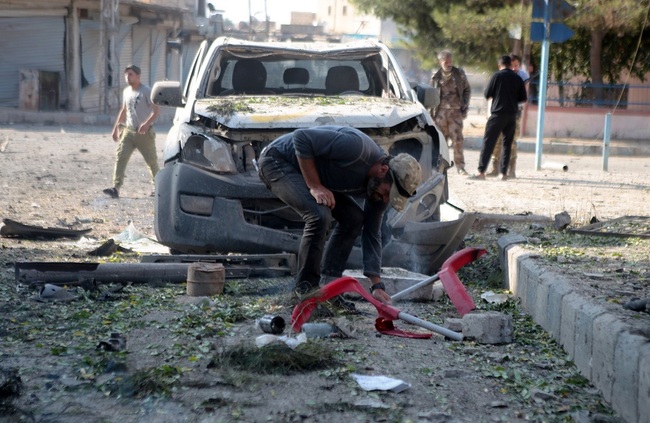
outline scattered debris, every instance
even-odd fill
[[[628,309],[633,311],[644,312],[650,313],[650,298],[641,299],[637,298],[633,298],[633,299],[624,304],[623,303],[623,308]]]
[[[100,350],[115,352],[121,352],[126,350],[126,338],[122,334],[118,333],[111,333],[110,337],[106,340],[102,341],[98,344],[97,349]]]
[[[559,231],[561,231],[565,229],[569,226],[571,222],[571,218],[568,212],[564,211],[563,212],[556,214],[554,218],[555,229]]]
[[[264,332],[270,334],[278,335],[283,333],[286,326],[285,320],[281,316],[271,315],[263,315],[257,322],[258,327]]]
[[[508,301],[509,297],[508,294],[500,293],[502,294],[497,294],[492,291],[487,291],[481,295],[481,298],[487,302],[493,304],[502,304]]]
[[[285,336],[280,336],[269,334],[261,335],[256,338],[255,343],[258,348],[262,348],[275,343],[283,343],[291,349],[295,349],[299,345],[307,341],[307,337],[304,333],[295,337]]]
[[[6,218],[4,218],[0,227],[0,236],[10,238],[18,238],[31,239],[46,238],[50,239],[66,237],[75,238],[79,237],[93,230],[91,228],[87,229],[77,230],[61,228],[49,227],[45,228],[43,227],[26,225],[16,221]]]
[[[602,222],[598,221],[586,226],[570,230],[570,232],[591,235],[618,237],[633,237],[650,238],[650,217],[646,216],[625,216]]]
[[[113,239],[109,239],[97,248],[87,253],[87,255],[92,256],[98,256],[105,257],[110,256],[117,252],[132,253],[132,250],[124,248],[119,245],[115,243]]]
[[[23,384],[19,374],[19,370],[15,368],[8,368],[0,367],[0,403],[10,402],[5,400],[20,396]]]
[[[317,323],[306,323],[302,325],[302,331],[308,339],[313,338],[328,338],[333,336],[337,334],[337,328],[333,325],[323,322]]]
[[[377,390],[390,391],[398,393],[410,388],[411,385],[399,379],[396,379],[384,376],[379,376],[363,375],[353,373],[349,374],[355,379],[362,389],[369,391]]]
[[[34,297],[33,300],[41,302],[66,302],[75,300],[79,298],[79,296],[75,295],[63,288],[56,285],[50,284],[45,284],[41,289],[38,296]]]

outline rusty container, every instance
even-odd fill
[[[210,296],[222,294],[225,284],[225,269],[222,263],[215,263],[198,262],[190,264],[188,269],[187,280],[187,296]]]

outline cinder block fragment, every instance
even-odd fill
[[[446,318],[444,322],[443,327],[444,327],[455,332],[462,332],[463,328],[463,320],[459,318]]]
[[[493,311],[489,311],[484,313],[469,313],[462,317],[462,330],[464,337],[472,339],[479,343],[486,344],[503,344],[512,342],[513,336],[513,328],[512,317],[503,313]]]

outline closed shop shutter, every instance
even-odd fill
[[[133,64],[139,66],[143,71],[141,77],[141,82],[147,85],[151,86],[151,73],[146,71],[150,69],[151,49],[151,28],[147,27],[134,26],[132,31],[133,37]]]
[[[149,85],[152,86],[157,81],[163,81],[166,77],[167,71],[166,67],[167,35],[166,31],[155,29],[152,32],[152,46],[151,69],[151,76]]]
[[[65,16],[36,17],[14,17],[0,18],[0,52],[2,52],[0,71],[0,107],[10,107],[17,108],[19,104],[19,73],[21,69],[51,72],[59,74],[59,91],[58,96],[60,105],[67,103],[67,92],[64,56],[65,46]]]

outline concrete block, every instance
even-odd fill
[[[387,267],[381,269],[381,279],[386,287],[386,292],[390,295],[396,294],[417,283],[429,278],[429,276],[399,268],[393,268]],[[439,300],[442,295],[440,291],[444,292],[441,282],[437,281],[436,283],[432,283],[409,294],[402,299],[407,300],[411,300],[430,301],[434,299],[434,291],[437,291],[437,297]],[[343,274],[357,279],[365,289],[369,291],[371,284],[369,278],[363,275],[363,271],[358,269],[352,270],[345,270]]]
[[[537,324],[544,328],[548,327],[548,314],[547,310],[548,306],[549,291],[553,283],[558,279],[558,275],[552,273],[546,272],[539,275],[537,279],[530,278],[527,283],[535,285],[535,302],[529,303],[528,312]]]
[[[563,280],[556,280],[551,286],[549,290],[547,306],[547,317],[546,321],[547,327],[543,328],[548,331],[559,344],[560,338],[562,315],[562,301],[565,296],[575,291],[572,285]]]
[[[446,318],[444,322],[443,327],[444,327],[455,332],[462,332],[463,328],[463,320],[460,318]]]
[[[647,345],[648,341],[645,337],[632,334],[626,331],[620,334],[617,341],[614,356],[614,379],[612,397],[612,408],[627,422],[640,422],[638,412],[639,406],[638,402],[639,394],[640,353],[643,346]]]
[[[639,367],[639,379],[638,414],[640,423],[650,423],[650,343],[646,343],[640,350]]]
[[[526,237],[516,233],[512,233],[507,235],[500,237],[497,242],[499,255],[499,259],[500,265],[504,275],[508,275],[508,265],[507,252],[510,247],[515,245],[527,243]],[[504,282],[507,284],[507,281]]]
[[[571,293],[564,297],[562,301],[562,308],[561,312],[562,318],[560,333],[560,343],[569,357],[573,360],[575,357],[576,322],[576,310],[585,305],[587,302],[576,293]]]
[[[521,261],[528,257],[527,252],[518,246],[513,246],[503,253],[505,253],[504,261],[509,264],[501,264],[505,278],[504,287],[512,291],[515,296],[519,296],[520,271],[522,266]],[[499,254],[501,255],[501,249]]]
[[[576,333],[574,358],[574,362],[582,375],[584,377],[591,380],[593,349],[593,323],[596,318],[606,313],[606,309],[598,305],[591,303],[586,303],[585,305],[576,310]]]
[[[482,344],[502,344],[512,342],[513,336],[513,326],[512,317],[503,313],[492,311],[482,313],[469,313],[462,317],[462,321],[463,335],[467,338],[473,339]]]
[[[619,335],[624,332],[626,328],[622,321],[612,315],[604,314],[596,317],[593,322],[592,344],[598,347],[593,349],[592,358],[592,365],[591,380],[594,386],[600,390],[605,401],[611,403],[614,378],[614,357],[616,345]]]
[[[522,302],[525,306],[527,311],[532,314],[537,303],[537,292],[542,273],[536,274],[536,267],[530,267],[531,272],[526,273],[525,281],[526,285],[525,292],[525,297],[522,296]]]

